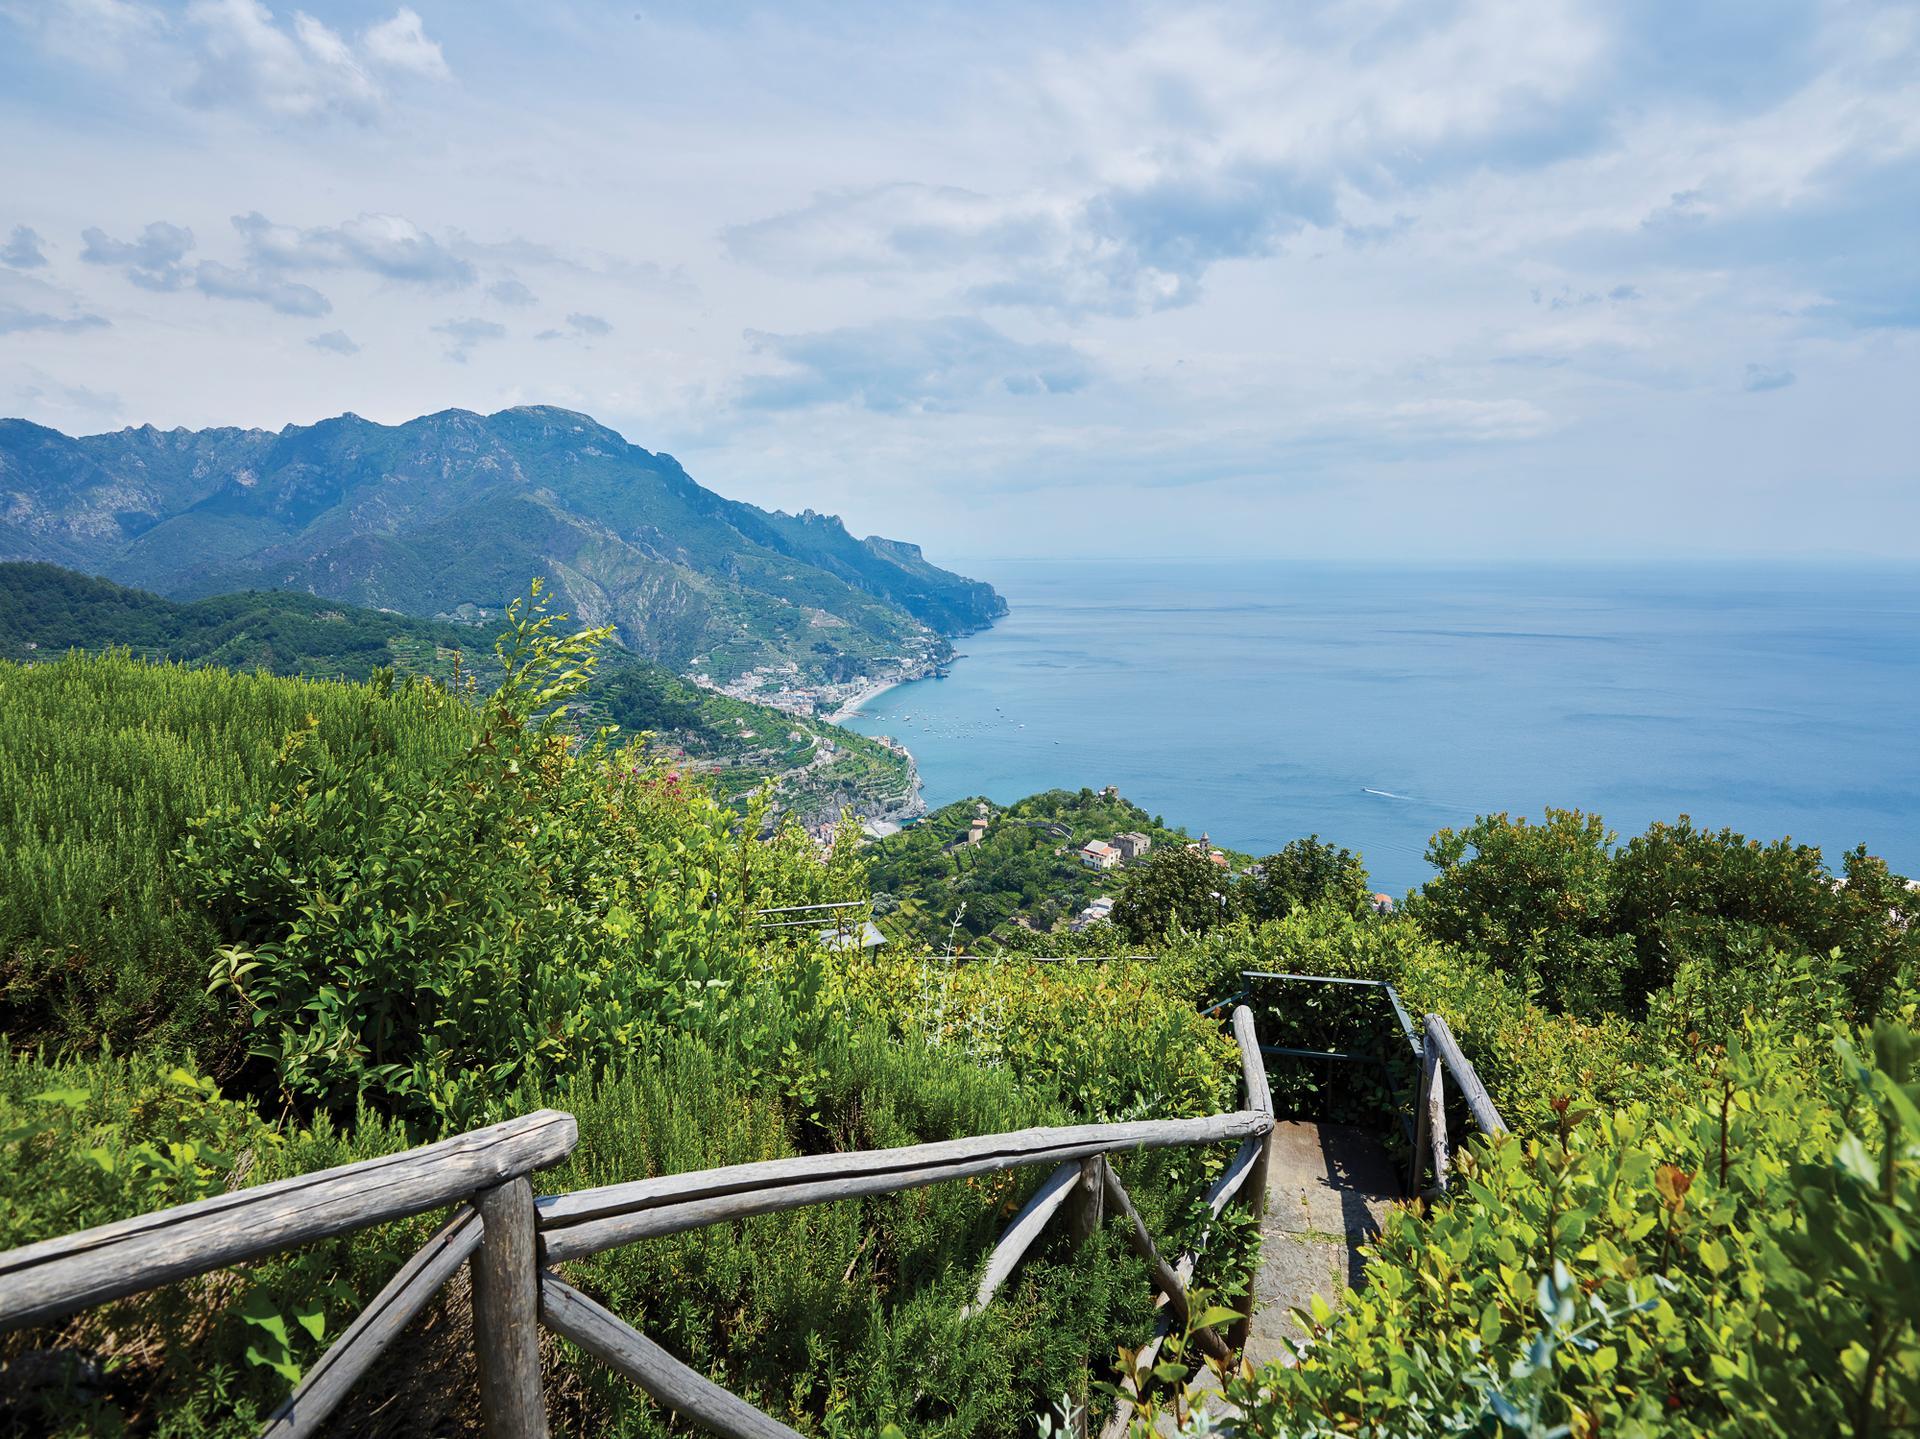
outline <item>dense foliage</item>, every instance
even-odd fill
[[[24,667],[0,664],[0,1029],[17,1043],[90,1048],[105,1041],[123,1050],[144,1039],[170,1049],[226,1050],[229,1033],[209,1028],[210,1008],[202,993],[217,933],[209,914],[186,903],[182,874],[168,859],[194,817],[266,794],[286,734],[311,725],[315,752],[335,746],[384,755],[398,768],[453,754],[466,743],[465,721],[422,689],[380,694],[366,688],[139,664],[119,654]]]
[[[1092,840],[1108,842],[1124,832],[1144,833],[1158,852],[1188,844],[1190,838],[1111,792],[1051,790],[1003,807],[977,797],[949,804],[875,845],[868,856],[876,909],[889,933],[945,947],[991,953],[1028,946],[1031,936],[1061,929],[1095,898],[1116,893],[1126,872],[1091,868],[1081,859],[1080,848]],[[984,838],[969,844],[969,826],[977,817],[988,820]]]
[[[390,672],[396,679],[431,678],[452,689],[472,690],[476,669],[486,669],[502,627],[497,619],[469,625],[422,619],[279,591],[252,591],[182,603],[42,563],[0,563],[0,660],[49,662],[72,650],[126,649],[136,658],[288,676],[370,682]],[[592,683],[571,703],[575,725],[586,734],[609,725],[626,736],[652,735],[659,746],[676,750],[705,772],[716,792],[739,805],[768,778],[775,780],[774,810],[829,823],[846,805],[865,810],[898,808],[913,797],[914,776],[908,759],[866,737],[825,721],[793,716],[697,686],[608,641],[599,647]]]
[[[1754,1017],[1726,1044],[1644,1076],[1654,1096],[1621,1104],[1580,1088],[1553,1098],[1552,1123],[1523,1137],[1473,1145],[1459,1160],[1459,1187],[1450,1203],[1394,1211],[1368,1265],[1366,1291],[1303,1316],[1302,1358],[1227,1385],[1256,1435],[1574,1434],[1877,1435],[1910,1432],[1920,1413],[1920,1256],[1911,1239],[1920,1218],[1920,1101],[1912,1010],[1856,1038],[1796,1034]]]
[[[480,707],[434,686],[333,686],[139,663],[120,654],[0,671],[16,689],[6,755],[40,759],[33,822],[84,817],[69,755],[118,757],[110,778],[137,797],[163,755],[179,774],[152,803],[94,807],[95,866],[64,907],[9,910],[41,972],[21,983],[16,1038],[0,1071],[0,1249],[247,1183],[365,1157],[546,1103],[580,1117],[581,1149],[540,1184],[554,1190],[747,1159],[954,1137],[1088,1116],[1211,1112],[1233,1088],[1231,1048],[1197,1012],[1201,971],[1095,967],[1038,976],[985,968],[957,975],[911,954],[831,965],[806,932],[760,930],[752,911],[859,892],[851,843],[823,856],[789,828],[769,836],[642,752],[573,741],[559,717],[585,675],[588,646],[538,611],[515,616],[499,689]],[[689,1234],[568,1266],[568,1275],[709,1372],[812,1433],[866,1435],[888,1422],[943,1436],[1012,1434],[1152,1326],[1145,1270],[1114,1236],[1075,1251],[1052,1233],[989,1313],[961,1319],[979,1257],[1041,1175],[1021,1173]],[[120,1303],[0,1342],[0,1420],[36,1433],[249,1433],[431,1226],[426,1217]],[[341,1416],[342,1433],[459,1430],[475,1424],[464,1281],[453,1286]],[[556,1421],[566,1433],[664,1435],[670,1420],[591,1360],[556,1343],[547,1355]],[[1129,1186],[1158,1230],[1178,1240],[1220,1154],[1167,1154],[1122,1161]],[[109,875],[143,888],[144,904],[98,936],[87,925],[114,905]],[[59,1005],[28,1006],[57,970],[71,991]],[[128,996],[167,945],[166,984]],[[115,1053],[93,1043],[116,1015]],[[38,897],[38,872],[5,891]]]
[[[1495,816],[1434,838],[1435,879],[1396,916],[1372,913],[1358,857],[1316,839],[1224,864],[1110,794],[1056,792],[992,812],[983,841],[961,846],[980,803],[970,801],[862,854],[848,829],[826,853],[754,805],[743,815],[653,751],[579,733],[596,634],[566,635],[537,601],[505,624],[498,685],[485,700],[428,680],[318,683],[81,654],[0,672],[0,1248],[259,1181],[369,1156],[542,1104],[579,1116],[581,1147],[540,1185],[550,1191],[726,1163],[1070,1122],[1215,1112],[1235,1102],[1238,1065],[1212,1004],[1243,995],[1270,1045],[1380,1054],[1356,1079],[1275,1053],[1271,1085],[1282,1110],[1396,1127],[1412,1056],[1381,989],[1249,977],[1249,970],[1389,981],[1410,1012],[1445,1016],[1514,1133],[1460,1146],[1451,1195],[1393,1211],[1357,1294],[1329,1295],[1300,1318],[1298,1362],[1226,1378],[1249,1435],[1896,1435],[1920,1420],[1920,1077],[1912,890],[1861,850],[1834,876],[1816,851],[1672,823],[1620,844],[1597,817],[1551,811],[1538,825]],[[707,1228],[569,1264],[566,1274],[690,1362],[808,1434],[1027,1435],[1064,1395],[1078,1405],[1154,1328],[1146,1272],[1111,1228],[1077,1251],[1057,1225],[985,1314],[961,1317],[986,1246],[1042,1176],[1021,1173]],[[34,1434],[235,1435],[252,1430],[435,1222],[426,1216],[118,1303],[0,1343],[0,1423]],[[340,1416],[341,1433],[469,1432],[476,1426],[465,1280],[453,1284]],[[552,1341],[545,1356],[555,1425],[564,1433],[665,1436],[676,1422],[583,1355]],[[1176,1253],[1199,1239],[1197,1199],[1227,1158],[1218,1147],[1118,1157],[1151,1233]],[[759,910],[873,893],[885,924],[939,943],[835,954]],[[1200,1284],[1231,1295],[1249,1280],[1249,1234],[1231,1215],[1207,1247]],[[1117,873],[1086,868],[1078,846],[1134,829],[1152,837],[1150,857]],[[1116,924],[1048,934],[1092,894],[1117,889]],[[1172,1346],[1147,1404],[1181,1409],[1186,1349]],[[1046,964],[1016,952],[1071,944],[1106,961]],[[944,952],[963,933],[995,958]]]
[[[1153,853],[1127,874],[1110,921],[1132,945],[1152,945],[1170,936],[1201,933],[1240,918],[1258,922],[1281,919],[1296,910],[1323,908],[1357,916],[1372,907],[1368,876],[1359,855],[1320,840],[1317,835],[1289,842],[1283,849],[1252,864],[1236,869],[1233,857],[1201,845],[1179,844]]]
[[[1148,854],[1145,862],[1129,874],[1111,916],[1111,924],[1133,944],[1148,944],[1170,933],[1203,933],[1229,920],[1235,912],[1235,887],[1228,873],[1198,846],[1176,845]]]
[[[1359,855],[1313,836],[1289,842],[1279,851],[1264,858],[1249,871],[1236,897],[1241,912],[1257,922],[1280,919],[1296,909],[1328,906],[1357,915],[1371,907],[1372,899],[1368,874]]]
[[[1356,918],[1328,905],[1262,927],[1238,924],[1176,941],[1169,955],[1247,987],[1268,1041],[1310,1047],[1352,1043],[1355,1015],[1310,994],[1315,986],[1237,981],[1239,972],[1283,956],[1288,971],[1390,980],[1411,1010],[1445,1016],[1516,1135],[1457,1153],[1451,1199],[1394,1212],[1367,1265],[1365,1288],[1300,1316],[1301,1362],[1248,1374],[1226,1386],[1256,1435],[1576,1434],[1891,1434],[1909,1431],[1920,1409],[1920,1260],[1910,1238],[1920,1220],[1920,1055],[1912,971],[1895,978],[1867,1008],[1842,957],[1741,946],[1689,951],[1637,1017],[1557,1013],[1536,1002],[1531,966],[1508,966],[1437,940],[1416,917]],[[1308,1064],[1272,1070],[1280,1107],[1312,1113],[1323,1102]],[[1358,1026],[1391,1035],[1392,1018],[1376,1010]],[[1449,1122],[1456,1136],[1472,1132],[1457,1109]]]
[[[1759,966],[1771,955],[1823,955],[1840,952],[1852,1001],[1864,1013],[1876,1010],[1900,969],[1920,959],[1920,894],[1861,847],[1846,855],[1840,876],[1829,872],[1818,849],[1784,840],[1765,845],[1732,832],[1697,829],[1688,817],[1652,827],[1620,848],[1600,817],[1550,809],[1541,825],[1497,815],[1436,835],[1428,855],[1440,873],[1421,890],[1414,908],[1424,929],[1442,941],[1483,955],[1537,989],[1548,1004],[1589,1014],[1612,1010],[1639,1014],[1689,959],[1743,955]]]

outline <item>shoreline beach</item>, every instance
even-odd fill
[[[878,683],[862,690],[844,702],[830,715],[826,717],[829,723],[840,724],[859,714],[865,705],[891,690],[925,676],[909,676]]]

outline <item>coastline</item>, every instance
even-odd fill
[[[891,690],[923,676],[906,676],[875,683],[861,690],[845,701],[831,714],[825,717],[828,723],[841,724],[858,715],[865,705]]]

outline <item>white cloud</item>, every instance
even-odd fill
[[[479,318],[469,317],[442,322],[433,326],[434,332],[447,336],[451,343],[445,356],[454,362],[464,364],[477,345],[504,339],[507,333],[505,327],[495,322]]]
[[[22,225],[14,228],[5,246],[0,248],[0,263],[12,268],[23,270],[43,267],[48,263],[44,250],[44,240],[32,228]]]
[[[1043,54],[1037,63],[1038,110],[1051,131],[1043,146],[1079,161],[1047,186],[992,194],[905,181],[819,193],[804,207],[729,230],[727,244],[742,259],[789,272],[833,273],[875,268],[948,273],[971,302],[1082,314],[1136,315],[1195,302],[1206,274],[1223,260],[1268,258],[1305,230],[1339,225],[1343,202],[1395,180],[1461,164],[1468,149],[1506,142],[1593,87],[1606,51],[1604,28],[1572,1],[1473,0],[1430,20],[1371,3],[1334,5],[1293,27],[1255,22],[1244,13],[1176,9],[1116,43]],[[1378,243],[1411,226],[1412,216],[1393,216],[1357,231]]]
[[[1069,345],[1016,341],[976,319],[955,316],[920,322],[899,321],[813,333],[782,335],[749,332],[755,350],[784,362],[786,372],[748,376],[739,403],[752,410],[780,410],[843,403],[879,413],[946,411],[996,396],[1066,395],[1084,387],[1093,375],[1089,361]]]
[[[360,346],[342,330],[334,330],[311,336],[306,343],[312,347],[323,351],[344,355],[352,355],[359,352]]]
[[[282,314],[312,317],[328,314],[332,307],[326,297],[309,286],[257,271],[240,269],[216,262],[201,262],[192,273],[195,287],[210,297],[258,302]]]
[[[192,75],[182,94],[189,103],[206,108],[250,109],[281,121],[336,115],[364,123],[372,121],[380,112],[383,97],[377,83],[336,33],[305,14],[296,14],[291,32],[279,25],[261,0],[193,0],[186,10],[186,23],[196,31]]]
[[[32,331],[46,331],[70,333],[106,327],[109,323],[105,318],[95,314],[74,314],[59,316],[43,311],[33,310],[0,299],[0,334],[11,334]]]
[[[410,8],[401,7],[391,19],[371,27],[362,34],[362,47],[370,63],[389,70],[410,73],[433,79],[448,79],[450,73],[439,44],[426,36],[421,17]]]
[[[1742,388],[1747,392],[1756,393],[1785,388],[1795,383],[1797,378],[1792,370],[1781,367],[1750,363],[1745,366],[1745,374]]]
[[[125,69],[132,58],[166,30],[164,17],[149,5],[133,0],[8,0],[0,5],[0,16],[32,35],[42,49],[68,63],[111,73]]]
[[[131,282],[151,290],[171,290],[180,288],[189,279],[181,263],[194,245],[194,237],[189,229],[166,222],[151,222],[131,241],[117,240],[96,227],[83,230],[81,260],[91,264],[124,267],[123,272]]]
[[[155,84],[196,108],[248,111],[277,123],[339,118],[367,125],[383,118],[400,92],[396,87],[451,78],[440,44],[427,35],[419,14],[406,6],[352,38],[305,11],[295,10],[283,20],[262,0],[192,0],[178,13],[146,0],[0,0],[0,16],[31,37],[43,52],[69,64]]]
[[[490,284],[487,288],[488,296],[501,303],[518,307],[530,305],[536,302],[537,297],[529,287],[515,277],[505,277]]]
[[[358,269],[392,280],[445,289],[462,288],[475,282],[475,268],[438,238],[403,217],[369,213],[335,226],[304,229],[275,224],[257,212],[232,218],[234,226],[244,238],[252,264],[265,269],[305,270]]]

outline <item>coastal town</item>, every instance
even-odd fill
[[[952,655],[945,643],[930,643],[924,652],[905,656],[883,656],[871,662],[864,673],[845,681],[810,681],[795,661],[759,664],[726,681],[715,680],[706,670],[706,656],[696,657],[688,677],[695,685],[732,698],[769,706],[800,718],[823,718],[838,724],[853,715],[866,703],[895,686],[915,680],[944,675]]]
[[[714,679],[704,667],[707,656],[696,657],[689,681],[709,692],[776,710],[807,726],[786,736],[790,742],[810,742],[813,750],[777,775],[783,788],[816,772],[826,782],[809,785],[806,803],[787,806],[822,851],[832,846],[843,813],[850,814],[868,839],[884,838],[927,812],[917,767],[908,746],[890,735],[866,736],[843,730],[827,732],[824,726],[841,726],[871,700],[902,683],[944,675],[952,651],[943,643],[930,643],[924,652],[905,656],[885,656],[873,662],[868,672],[842,682],[810,682],[792,661],[757,665],[724,682]],[[899,779],[877,794],[870,783],[856,793],[829,780],[848,763],[848,748],[879,752]],[[742,739],[756,738],[752,731],[742,728]]]

